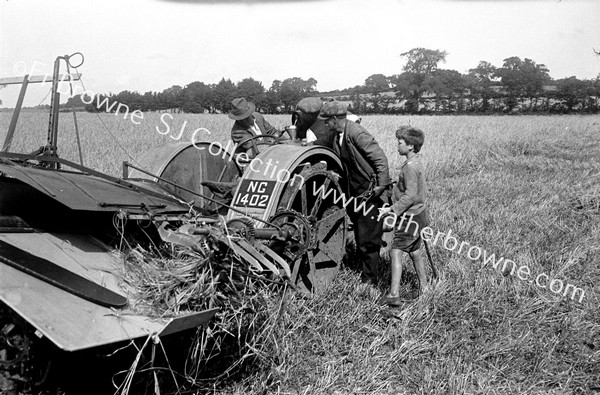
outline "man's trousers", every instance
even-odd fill
[[[377,221],[379,213],[378,209],[383,206],[383,201],[379,198],[374,198],[365,203],[364,208],[355,212],[355,204],[348,205],[348,213],[353,225],[356,245],[356,249],[358,257],[362,263],[362,273],[361,277],[363,281],[371,281],[375,283],[378,277],[380,256],[379,254],[382,242],[383,230],[383,221]],[[368,209],[368,213],[365,213]]]

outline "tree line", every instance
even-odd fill
[[[551,78],[547,67],[528,58],[522,59],[516,56],[504,59],[502,67],[497,67],[486,61],[481,61],[466,74],[438,67],[446,60],[447,52],[422,48],[415,48],[400,55],[406,62],[401,73],[389,76],[374,74],[368,77],[362,85],[331,92],[317,92],[317,82],[314,78],[304,79],[296,77],[273,81],[270,88],[266,89],[261,82],[249,77],[235,83],[229,79],[222,78],[216,85],[195,81],[183,87],[175,85],[160,92],[147,92],[143,94],[126,90],[116,94],[101,95],[101,101],[107,98],[109,103],[116,102],[127,105],[131,110],[152,111],[167,111],[193,113],[225,113],[229,111],[231,99],[242,96],[256,104],[258,111],[265,113],[290,113],[299,100],[305,97],[314,96],[327,100],[331,98],[347,102],[353,112],[360,114],[374,113],[389,114],[466,114],[470,113],[487,114],[510,113],[600,113],[600,75],[593,80],[581,80],[573,76],[557,80]],[[89,104],[84,104],[78,95],[67,101],[67,106],[85,107],[87,111],[107,111],[98,107],[96,100]]]
[[[137,92],[125,91],[115,94],[101,95],[93,101],[90,97],[82,97],[78,95],[70,98],[64,106],[70,107],[72,105],[79,108],[85,107],[86,111],[96,112],[105,111],[115,102],[127,105],[131,111],[140,110],[144,112],[149,111],[167,111],[191,113],[227,113],[230,109],[232,100],[237,97],[244,97],[256,104],[257,110],[264,113],[291,113],[300,99],[318,94],[316,90],[317,81],[313,78],[306,80],[297,77],[274,81],[267,91],[261,82],[248,77],[236,84],[229,79],[222,78],[218,84],[207,84],[197,81],[191,83],[183,87],[175,85],[160,92],[148,92],[141,94]]]

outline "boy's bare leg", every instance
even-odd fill
[[[419,281],[421,293],[427,288],[427,281],[424,263],[420,250],[415,251],[409,253],[409,254],[413,262],[417,276]]]
[[[391,283],[389,296],[398,296],[399,294],[400,283],[402,274],[402,264],[401,260],[402,252],[400,249],[392,249],[390,253],[391,255]]]

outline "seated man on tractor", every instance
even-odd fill
[[[282,133],[266,121],[262,114],[255,111],[256,108],[254,103],[247,101],[244,97],[235,99],[231,102],[232,108],[228,115],[231,120],[236,120],[231,130],[231,135],[232,141],[236,144],[244,144],[239,150],[247,150],[251,148],[251,143],[245,143],[243,142],[253,137],[262,135],[267,136],[272,136],[278,139]]]
[[[229,118],[235,121],[231,131],[231,138],[234,144],[234,150],[233,154],[236,158],[236,164],[247,165],[259,152],[258,145],[269,145],[280,142],[281,132],[266,121],[263,115],[257,112],[255,104],[242,97],[231,100],[232,108],[228,114]],[[231,201],[233,197],[233,193],[239,180],[235,180],[228,182],[220,182],[205,180],[202,185],[208,187],[216,199],[223,203],[228,205]],[[257,138],[264,135],[265,139],[259,139]],[[259,143],[255,140],[261,140]]]

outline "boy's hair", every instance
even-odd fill
[[[414,152],[416,153],[420,152],[421,148],[424,143],[424,133],[418,128],[413,127],[409,125],[401,126],[395,133],[397,139],[403,139],[407,145],[414,145]]]

